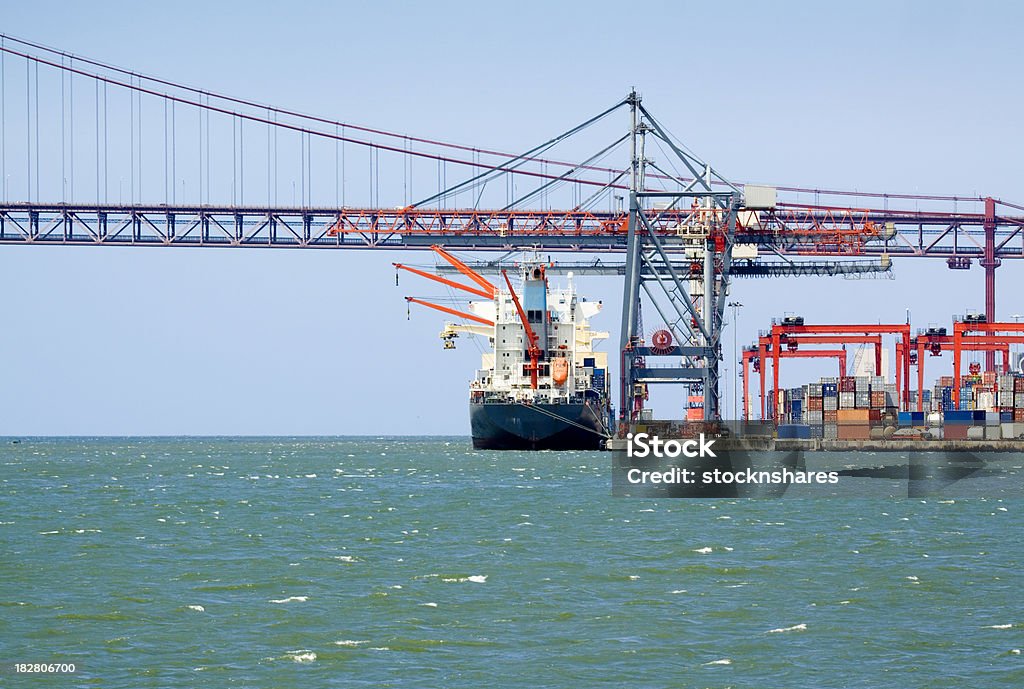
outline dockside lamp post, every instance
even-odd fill
[[[743,304],[737,301],[731,301],[726,304],[733,309],[733,362],[736,366],[736,375],[733,376],[733,414],[732,421],[738,420],[738,381],[739,371],[741,370],[740,366],[736,363],[738,354],[737,345],[738,317],[737,309],[743,307]]]

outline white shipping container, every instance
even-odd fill
[[[744,200],[744,207],[751,210],[772,209],[776,207],[777,198],[776,187],[746,184],[743,192]]]
[[[735,260],[752,260],[757,259],[759,254],[757,245],[753,244],[737,244],[733,246],[732,259]]]
[[[990,392],[978,392],[976,395],[976,409],[982,410],[991,411],[995,408],[995,403],[994,394]]]

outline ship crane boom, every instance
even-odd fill
[[[452,315],[479,323],[483,325],[493,327],[495,323],[488,319],[480,317],[470,313],[462,311],[438,304],[414,297],[406,297],[407,303],[421,305],[447,314]]]
[[[431,250],[472,281],[477,284],[487,297],[493,299],[496,291],[494,287],[487,279],[458,259],[452,255],[439,245],[432,245]]]
[[[487,291],[462,284],[434,274],[400,263],[392,263],[396,270],[403,270],[454,289],[461,290],[482,298],[489,299],[493,299],[494,293],[493,288]]]

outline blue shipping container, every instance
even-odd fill
[[[783,424],[778,426],[777,430],[779,439],[810,439],[811,435],[811,431],[810,426],[801,424]]]

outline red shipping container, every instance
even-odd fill
[[[966,440],[968,436],[968,430],[972,426],[957,424],[946,424],[944,427],[944,438],[951,440]]]
[[[870,440],[870,426],[865,424],[852,424],[848,425],[841,425],[837,427],[837,439],[842,440]]]

